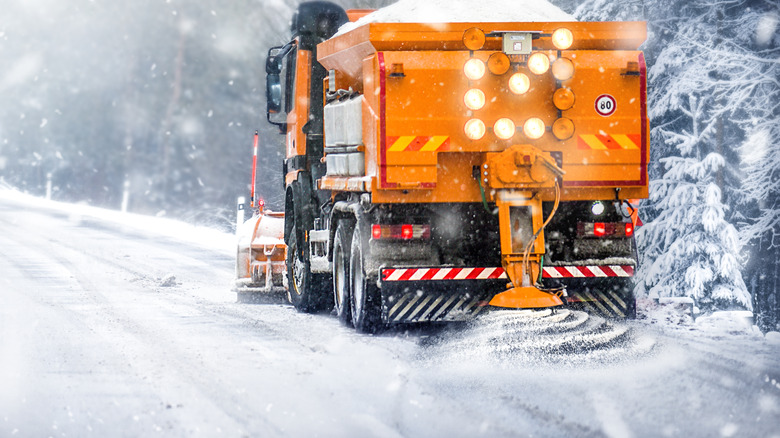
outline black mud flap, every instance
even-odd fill
[[[570,279],[564,282],[567,293],[565,300],[568,307],[577,310],[581,310],[608,318],[631,319],[636,318],[636,301],[633,292],[633,282],[629,279],[621,278],[619,279]]]
[[[507,279],[492,279],[490,280],[451,280],[393,281],[386,281],[381,283],[382,306],[382,321],[389,324],[448,321],[464,321],[472,319],[486,309],[490,300],[496,294],[506,290]]]

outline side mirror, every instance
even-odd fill
[[[269,50],[266,62],[266,91],[267,111],[269,115],[281,112],[282,106],[282,92],[280,75],[282,70],[282,60],[280,56],[283,47],[274,47]]]
[[[267,110],[268,114],[276,114],[282,112],[282,90],[280,76],[277,72],[277,74],[268,74],[266,78],[266,92]]]
[[[291,45],[286,46],[274,47],[269,50],[266,62],[266,91],[267,113],[267,120],[271,123],[279,127],[281,133],[286,133],[286,113],[283,107],[283,90],[281,82],[281,76],[284,64],[285,58],[290,51]]]

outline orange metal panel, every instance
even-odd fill
[[[287,118],[286,153],[288,158],[297,155],[306,155],[306,137],[301,128],[308,122],[309,104],[309,100],[311,85],[310,79],[311,61],[312,57],[310,51],[304,50],[298,50],[296,57],[296,76],[294,91],[294,102],[292,110],[288,113]]]
[[[365,97],[363,125],[367,175],[377,177],[377,184],[373,185],[374,202],[479,202],[481,198],[478,185],[472,176],[472,167],[480,164],[484,153],[502,151],[513,145],[529,144],[560,159],[564,171],[562,194],[564,200],[587,199],[614,199],[616,188],[621,188],[621,196],[647,197],[647,164],[649,157],[649,131],[646,114],[644,64],[641,53],[633,50],[646,38],[645,23],[481,23],[493,30],[537,30],[549,32],[564,24],[575,34],[574,50],[546,52],[552,57],[563,56],[571,59],[575,67],[574,78],[562,83],[554,81],[550,73],[538,76],[528,72],[523,56],[512,56],[513,67],[504,75],[487,74],[481,79],[472,82],[464,76],[463,66],[470,56],[486,61],[499,41],[489,38],[485,50],[473,52],[462,50],[462,32],[477,23],[455,23],[432,26],[419,24],[369,24],[319,45],[320,60],[326,68],[338,70],[339,87],[362,88]],[[548,128],[559,116],[573,119],[576,132],[569,140],[559,141],[549,131],[536,141],[522,134],[522,125],[529,117],[539,117]],[[575,95],[574,107],[560,112],[552,103],[552,93],[560,86],[570,87]],[[510,140],[500,140],[491,131],[493,123],[504,116],[513,120],[519,130]],[[525,72],[531,79],[531,89],[518,97],[508,91],[508,78],[515,72]],[[470,118],[480,118],[489,130],[481,140],[473,141],[465,137],[463,127]],[[478,88],[486,94],[486,106],[477,110],[469,110],[462,99],[469,88]],[[596,102],[606,94],[617,107],[608,114],[598,114]],[[447,137],[446,147],[441,148],[425,139]],[[548,35],[534,41],[535,48],[549,46]],[[463,185],[463,190],[442,190],[453,183]],[[552,193],[542,192],[544,200],[552,200]],[[408,192],[400,194],[386,193],[387,189]],[[641,76],[635,67],[638,60],[642,67]]]

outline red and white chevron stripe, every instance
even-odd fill
[[[632,277],[634,272],[634,267],[630,265],[610,265],[594,266],[575,266],[543,267],[543,277],[548,278],[580,278],[603,277]]]
[[[383,281],[412,281],[435,280],[479,280],[507,278],[503,268],[404,268],[392,269],[382,269],[382,275]]]
[[[507,276],[503,268],[497,267],[495,268],[388,268],[382,270],[382,280],[386,281],[467,280],[506,279]],[[543,267],[543,278],[586,278],[609,277],[632,277],[634,272],[634,267],[630,265],[611,265],[597,266],[586,266]]]

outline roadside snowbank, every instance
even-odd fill
[[[74,204],[58,202],[35,197],[7,187],[0,186],[0,198],[10,200],[30,208],[44,208],[57,211],[68,216],[71,222],[79,222],[93,218],[111,222],[128,229],[136,230],[165,236],[188,242],[193,242],[204,248],[229,251],[227,253],[234,253],[235,249],[236,239],[234,235],[211,228],[188,224],[177,220],[148,216],[105,209],[82,204]],[[19,220],[24,220],[22,215]]]
[[[415,22],[434,23],[459,22],[506,22],[577,21],[574,17],[545,0],[484,0],[477,2],[469,0],[401,0],[396,3],[376,11],[352,23],[347,23],[340,28],[338,33],[342,34],[368,23],[383,22],[392,22],[411,23]]]

